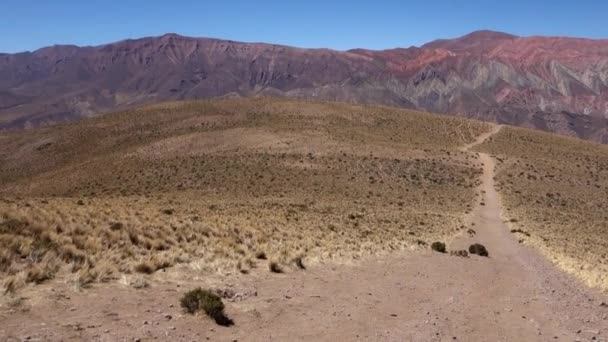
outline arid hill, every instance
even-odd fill
[[[164,102],[61,125],[0,133],[0,305],[0,340],[80,341],[85,340],[278,340],[547,341],[604,340],[608,329],[607,273],[608,146],[532,130],[387,107],[260,97]],[[224,326],[214,317],[220,307],[234,325]],[[193,300],[191,293],[207,293],[203,299]],[[204,307],[191,315],[193,303]]]
[[[53,46],[30,52],[0,55],[0,128],[28,127],[56,123],[132,106],[169,100],[206,98],[224,96],[269,95],[387,105],[453,114],[566,134],[604,143],[608,142],[608,41],[557,37],[519,37],[497,32],[479,31],[457,39],[435,41],[423,46],[379,51],[359,49],[340,51],[325,49],[305,49],[267,44],[234,42],[203,38],[190,38],[173,34],[118,42],[95,47]]]
[[[471,212],[480,170],[475,156],[455,149],[489,129],[489,124],[385,107],[367,107],[330,103],[258,98],[164,103],[62,125],[0,134],[0,276],[14,277],[17,283],[41,282],[65,271],[79,282],[105,281],[134,273],[151,273],[178,263],[214,272],[250,271],[258,259],[267,259],[284,269],[294,265],[293,261],[303,257],[308,262],[348,259],[425,246],[435,239],[446,238],[463,229],[467,213]]]

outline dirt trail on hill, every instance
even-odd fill
[[[351,265],[318,266],[305,271],[277,274],[268,273],[262,263],[253,275],[234,275],[216,279],[168,281],[142,290],[135,290],[118,284],[97,286],[79,293],[55,285],[50,295],[35,297],[28,301],[29,311],[3,309],[0,319],[0,336],[21,340],[29,336],[32,340],[88,340],[92,341],[145,340],[197,341],[202,340],[235,341],[354,341],[608,341],[608,308],[606,296],[588,288],[578,281],[558,270],[534,250],[520,244],[514,238],[501,218],[500,198],[494,188],[494,161],[488,154],[479,153],[480,161],[484,163],[480,203],[473,212],[474,235],[464,234],[450,243],[449,250],[466,249],[472,243],[482,243],[489,251],[490,257],[473,256],[466,258],[433,252],[429,250],[404,253]],[[238,300],[227,303],[227,313],[237,323],[231,328],[220,327],[203,317],[184,314],[179,307],[179,298],[186,289],[216,285],[236,291]],[[467,151],[501,129],[497,125],[494,130],[480,137],[477,142],[463,147]],[[49,291],[49,285],[43,285],[35,291]]]

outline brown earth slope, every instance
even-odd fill
[[[70,120],[140,104],[177,99],[193,99],[223,96],[272,95],[390,105],[460,115],[560,133],[607,143],[608,87],[608,45],[607,41],[556,37],[521,37],[481,30],[457,39],[435,41],[423,46],[379,51],[364,50],[338,51],[326,49],[304,49],[267,44],[243,43],[202,38],[192,38],[169,34],[164,36],[122,41],[95,47],[55,46],[18,54],[0,54],[0,127],[28,127]]]

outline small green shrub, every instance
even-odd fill
[[[438,252],[442,253],[446,253],[446,247],[445,243],[436,241],[438,242],[433,242],[431,245],[431,249]]]
[[[489,254],[487,250],[483,245],[477,243],[475,244],[474,244],[469,247],[469,253],[487,257],[489,256]]]
[[[198,311],[203,311],[219,325],[225,326],[229,326],[235,323],[223,313],[225,307],[220,297],[214,293],[208,290],[204,290],[199,287],[184,294],[180,301],[181,306],[189,313],[193,314]]]

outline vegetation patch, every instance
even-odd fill
[[[272,261],[272,262],[269,263],[269,270],[274,273],[283,273],[283,270],[277,262]]]
[[[438,252],[442,253],[446,253],[446,247],[445,243],[436,241],[438,242],[433,242],[431,245],[431,249]]]
[[[225,306],[220,297],[216,294],[209,290],[205,290],[199,287],[184,294],[180,300],[181,307],[188,313],[193,314],[199,311],[203,311],[208,316],[214,320],[219,325],[226,326],[230,326],[234,324],[233,320],[227,317],[224,313]]]
[[[481,244],[477,243],[470,245],[469,249],[469,253],[471,254],[475,254],[480,256],[487,257],[489,256],[489,254],[485,246]]]
[[[105,115],[64,126],[0,133],[0,279],[18,278],[10,284],[12,290],[29,280],[33,284],[62,276],[81,279],[85,283],[152,273],[179,263],[195,272],[239,272],[246,274],[263,263],[274,272],[308,268],[313,262],[342,261],[384,255],[439,240],[460,230],[475,201],[475,189],[480,183],[480,164],[478,156],[457,149],[491,128],[485,123],[406,110],[336,103],[260,98],[165,103]],[[54,142],[44,153],[35,153],[35,148],[46,141]],[[311,254],[316,257],[304,260],[300,256]]]

